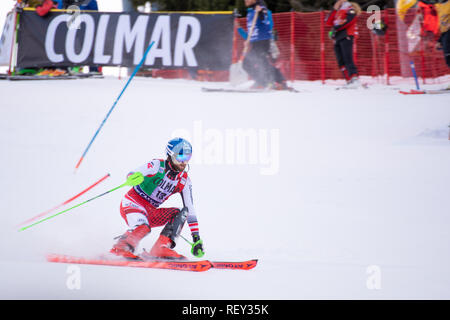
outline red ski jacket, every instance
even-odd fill
[[[353,36],[357,35],[356,25],[357,19],[356,20],[357,14],[355,8],[348,2],[344,2],[338,10],[334,10],[327,16],[326,21],[326,26],[332,26],[335,32],[334,39],[336,42],[348,36]]]
[[[47,15],[51,9],[57,8],[57,4],[56,4],[51,0],[44,0],[42,4],[36,7],[36,12],[38,15],[43,17]]]

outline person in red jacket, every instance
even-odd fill
[[[47,15],[50,11],[51,10],[57,8],[57,4],[51,0],[44,0],[41,5],[36,6],[36,12],[39,16],[43,17]]]
[[[329,34],[330,38],[334,41],[334,49],[338,64],[349,86],[356,87],[360,86],[358,75],[358,71],[353,58],[353,44],[355,36],[357,32],[356,28],[357,16],[360,12],[359,8],[355,3],[351,3],[346,0],[338,0],[335,4],[332,10],[326,19],[327,26],[332,26],[332,29]]]

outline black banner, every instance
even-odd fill
[[[161,68],[194,68],[216,70],[227,70],[231,64],[233,27],[233,14],[158,13],[143,14],[136,12],[119,13],[83,12],[76,16],[63,12],[51,12],[47,17],[40,17],[33,11],[25,11],[21,14],[18,41],[17,67],[59,67],[79,65],[86,66],[115,66],[134,67],[141,61],[146,49],[151,42],[156,41],[145,60],[144,67]]]

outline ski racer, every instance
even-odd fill
[[[146,255],[156,258],[169,259],[186,259],[183,255],[178,254],[174,249],[176,241],[186,220],[189,226],[193,241],[191,253],[198,258],[204,255],[203,244],[199,234],[198,222],[193,204],[192,191],[192,184],[187,172],[186,168],[192,155],[192,146],[188,141],[182,138],[174,138],[169,141],[166,148],[167,159],[154,159],[134,171],[129,173],[128,178],[132,175],[142,176],[141,183],[131,188],[121,201],[120,210],[121,215],[130,229],[121,236],[110,252],[116,255],[134,259],[138,258],[134,253],[140,241],[155,227],[164,226],[158,239],[151,249]],[[175,193],[180,193],[184,206],[181,210],[177,208],[160,208],[160,205]]]

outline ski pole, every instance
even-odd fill
[[[179,236],[186,241],[189,245],[193,246],[195,244],[192,243],[188,240],[182,235],[180,234]]]
[[[180,237],[188,243],[191,247],[191,252],[194,256],[194,248],[198,243],[202,243],[202,240],[198,240],[197,242],[193,243],[186,239],[183,235],[179,234]],[[199,253],[197,256],[197,257],[201,257],[205,254],[204,253],[201,249]]]
[[[41,213],[36,216],[29,219],[19,224],[18,226],[24,225],[30,223],[30,222],[39,218],[46,215],[47,214],[54,211],[67,204],[79,197],[100,183],[105,180],[110,176],[109,172],[108,174],[81,192],[67,200],[60,204],[48,210]]]
[[[116,187],[103,193],[76,205],[72,207],[62,211],[29,225],[19,229],[19,231],[23,231],[25,230],[55,217],[62,214],[91,201],[99,198],[105,195],[125,186],[134,186],[139,184],[143,182],[144,178],[142,174],[140,172],[136,172],[128,177],[127,181],[119,186]]]
[[[138,65],[137,65],[129,79],[116,100],[113,105],[108,112],[106,116],[95,133],[84,152],[83,153],[77,164],[75,168],[75,172],[79,167],[80,165],[91,146],[98,134],[110,115],[120,99],[127,88],[131,81],[137,73],[142,65],[143,65],[148,54],[151,48],[154,44],[154,41],[152,41],[146,50],[142,59]]]

